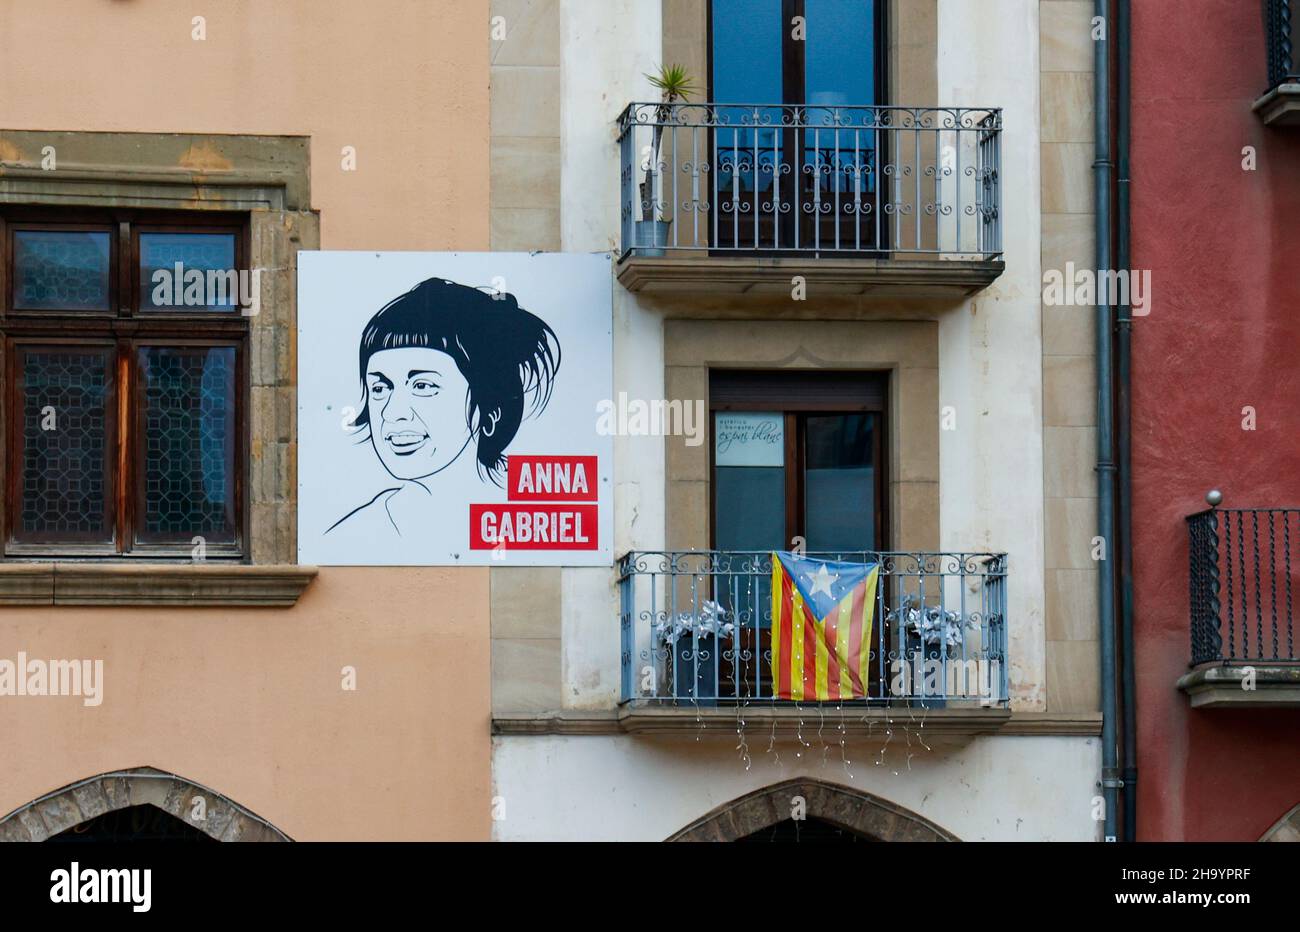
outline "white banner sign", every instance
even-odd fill
[[[539,565],[607,566],[612,564],[612,437],[597,433],[597,406],[612,395],[611,279],[608,255],[327,252],[299,253],[298,294],[299,487],[298,550],[300,563],[323,565]]]
[[[780,413],[729,413],[717,412],[715,416],[715,465],[723,467],[781,467],[784,463],[784,416]]]

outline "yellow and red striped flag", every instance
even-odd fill
[[[790,553],[772,552],[771,672],[775,698],[818,701],[859,698],[867,695],[873,616],[880,564],[845,563],[805,558]]]

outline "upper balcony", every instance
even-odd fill
[[[1254,108],[1266,124],[1278,126],[1300,126],[1300,63],[1296,56],[1295,41],[1300,29],[1295,23],[1300,16],[1300,2],[1296,0],[1264,0],[1268,86],[1265,94],[1256,101]]]
[[[1293,546],[1300,543],[1300,509],[1212,509],[1189,516],[1191,671],[1180,679],[1177,686],[1188,694],[1192,707],[1255,707],[1300,706],[1300,654],[1293,608],[1300,589],[1293,581],[1293,566],[1300,571],[1300,553],[1292,557]]]
[[[620,116],[622,245],[617,277],[631,291],[738,293],[753,290],[790,293],[797,276],[818,293],[958,297],[985,289],[1002,272],[1000,110],[949,107],[752,105],[699,103],[632,103]]]

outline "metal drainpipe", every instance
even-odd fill
[[[1102,725],[1102,793],[1104,801],[1104,837],[1107,842],[1116,840],[1119,779],[1116,739],[1115,563],[1113,549],[1116,541],[1114,501],[1112,319],[1107,286],[1097,287],[1096,335],[1098,531],[1102,539],[1103,559],[1099,561],[1099,635],[1100,645]],[[1110,210],[1112,168],[1110,146],[1109,46],[1111,21],[1108,15],[1108,0],[1094,0],[1095,15],[1105,27],[1102,38],[1095,42],[1094,59],[1095,81],[1094,175],[1095,179],[1095,244],[1099,286],[1110,281],[1112,220]]]
[[[1123,765],[1123,840],[1136,842],[1137,786],[1135,670],[1131,460],[1131,292],[1134,273],[1131,252],[1130,227],[1130,122],[1131,114],[1130,83],[1131,13],[1130,0],[1117,0],[1116,43],[1116,143],[1117,175],[1116,261],[1119,269],[1129,271],[1129,289],[1123,290],[1118,315],[1117,352],[1117,404],[1119,525],[1120,615],[1122,675]]]

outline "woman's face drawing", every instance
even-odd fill
[[[378,351],[370,357],[365,377],[366,399],[372,444],[385,468],[397,479],[416,480],[439,472],[457,459],[470,443],[472,434],[466,419],[468,384],[454,360],[444,352],[428,348],[413,347]]]

